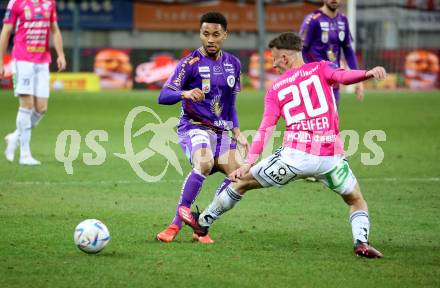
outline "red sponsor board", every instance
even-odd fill
[[[257,31],[257,12],[255,4],[232,2],[216,1],[207,3],[193,4],[150,4],[139,2],[134,3],[134,29],[144,29],[160,31],[197,31],[199,28],[199,19],[202,14],[212,11],[217,11],[223,13],[228,20],[228,31]],[[272,32],[277,32],[293,30],[298,30],[305,15],[320,6],[320,3],[316,4],[306,3],[291,3],[287,4],[270,4],[265,6],[266,16],[266,30]]]

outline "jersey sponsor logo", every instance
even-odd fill
[[[233,67],[233,65],[229,63],[224,63],[222,64],[226,67]]]
[[[41,53],[42,53],[46,51],[46,47],[40,47],[32,46],[28,46],[27,49],[28,52]]]
[[[50,22],[48,21],[32,21],[30,22],[25,22],[23,27],[27,29],[28,28],[49,28],[50,26]]]
[[[336,56],[333,50],[332,49],[328,49],[330,50],[327,50],[327,56],[328,60],[333,62],[336,61]]]
[[[268,167],[263,170],[263,173],[267,176],[262,178],[268,178],[274,182],[275,183],[280,185],[284,185],[297,176],[297,174],[292,171],[291,167],[283,162],[276,156],[269,165]]]
[[[235,71],[235,69],[233,68],[224,68],[225,71],[229,73],[234,73]]]
[[[210,78],[210,74],[208,73],[205,74],[201,73],[200,72],[200,76],[203,78]]]
[[[182,80],[185,76],[186,72],[185,68],[189,61],[191,61],[192,58],[188,58],[183,61],[183,62],[180,66],[175,69],[180,69],[180,70],[176,79],[172,81],[173,85],[180,88],[181,84],[182,84]]]
[[[213,67],[214,72],[215,76],[216,74],[219,75],[217,74],[222,74],[222,68],[220,66],[216,65]]]
[[[320,22],[320,27],[323,29],[328,29],[330,26],[329,22]]]
[[[210,79],[202,79],[202,91],[205,93],[209,93],[210,91]]]
[[[227,83],[230,88],[233,88],[235,84],[235,79],[234,75],[229,75],[227,78]]]
[[[329,39],[329,32],[327,31],[322,31],[321,34],[321,39],[322,43],[327,43]]]
[[[210,70],[209,66],[199,66],[198,69],[199,73],[209,73],[210,71]]]

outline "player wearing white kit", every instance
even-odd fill
[[[16,130],[5,137],[6,145],[5,156],[8,161],[13,161],[16,149],[20,143],[20,158],[19,163],[23,165],[40,165],[39,161],[33,158],[30,149],[31,129],[37,125],[47,110],[49,94],[49,64],[51,60],[49,48],[49,34],[52,33],[54,46],[57,53],[57,66],[59,71],[64,70],[66,66],[66,62],[63,50],[63,43],[61,33],[57,23],[56,4],[54,0],[10,0],[3,21],[3,26],[0,37],[0,78],[3,77],[4,71],[3,59],[13,30],[15,34],[12,53],[13,63],[14,95],[19,97],[19,108],[16,120]]]
[[[383,255],[370,245],[368,239],[370,225],[367,204],[363,197],[356,179],[344,157],[343,143],[339,134],[339,122],[335,99],[332,92],[332,85],[340,84],[353,84],[370,78],[383,79],[387,72],[381,67],[376,67],[369,71],[359,70],[346,71],[336,67],[333,63],[324,61],[305,64],[301,55],[302,41],[298,34],[290,32],[281,34],[270,42],[269,47],[272,53],[273,65],[282,75],[272,85],[266,94],[263,118],[253,142],[245,164],[228,176],[234,182],[218,193],[212,202],[203,213],[193,212],[188,208],[180,207],[179,214],[183,221],[192,227],[195,233],[202,235],[208,232],[210,225],[224,213],[232,208],[248,190],[274,186],[283,186],[289,182],[311,176],[315,177],[341,196],[349,206],[354,244],[355,255],[371,258],[379,258]],[[275,154],[257,163],[256,162],[280,117],[284,117],[286,124],[283,145]]]

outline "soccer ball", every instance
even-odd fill
[[[84,252],[92,254],[100,252],[108,243],[110,239],[110,234],[108,229],[105,224],[98,220],[94,219],[87,219],[78,224],[75,229],[74,236],[74,240],[75,244],[78,248]]]

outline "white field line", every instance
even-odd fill
[[[109,185],[140,184],[153,184],[138,180],[127,180],[105,181],[9,181],[0,181],[0,185],[14,185],[21,186],[44,185],[48,185],[52,186],[61,185]],[[358,178],[360,183],[365,182],[402,182],[406,183],[411,182],[427,183],[434,182],[440,182],[440,177],[416,177],[408,178],[386,177],[382,178],[378,177],[376,178]],[[167,180],[161,180],[153,183],[161,184],[164,183],[172,183],[181,184],[183,181],[183,179],[169,179]]]

